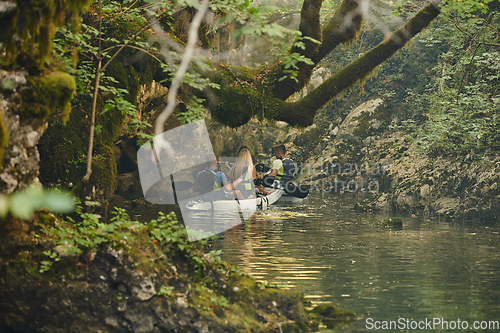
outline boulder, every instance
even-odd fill
[[[337,135],[341,138],[345,138],[349,140],[362,141],[366,138],[380,132],[383,128],[383,125],[390,123],[390,116],[384,106],[384,100],[380,98],[375,98],[363,103],[350,112],[339,128]]]
[[[339,127],[337,126],[332,130],[331,130],[329,134],[332,136],[337,136],[339,132]]]

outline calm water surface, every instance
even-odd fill
[[[440,221],[409,217],[404,219],[403,230],[393,231],[377,224],[388,216],[355,212],[351,209],[356,201],[362,199],[346,195],[320,196],[312,195],[305,204],[289,206],[279,205],[255,214],[245,223],[220,234],[220,238],[210,244],[212,249],[223,249],[222,259],[232,262],[245,272],[259,280],[301,290],[314,305],[329,303],[356,311],[359,319],[356,323],[336,328],[332,331],[325,328],[320,332],[355,332],[370,331],[365,327],[367,319],[396,321],[400,318],[416,320],[439,318],[449,321],[466,320],[471,325],[476,320],[500,320],[500,254],[499,227],[490,225]]]
[[[420,320],[439,318],[450,321],[465,320],[472,322],[476,320],[500,320],[500,267],[499,228],[488,225],[453,223],[409,217],[404,219],[403,230],[393,231],[377,225],[385,216],[354,212],[351,208],[356,198],[347,195],[325,196],[317,195],[310,198],[306,204],[291,206],[276,206],[269,210],[257,212],[249,221],[222,234],[212,247],[223,250],[223,259],[234,263],[243,271],[261,281],[280,284],[301,290],[313,304],[329,303],[354,310],[360,319],[356,324],[335,328],[335,332],[343,331],[352,332],[368,331],[365,327],[367,318],[378,320],[397,320],[401,318]]]

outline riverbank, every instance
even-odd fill
[[[260,284],[231,264],[221,261],[219,251],[203,252],[203,242],[190,242],[182,225],[176,221],[175,214],[161,215],[147,224],[130,221],[123,210],[117,210],[110,224],[100,223],[94,215],[82,214],[81,219],[66,222],[49,215],[43,215],[44,221],[30,235],[30,239],[19,254],[0,267],[0,328],[5,332],[190,332],[311,332],[317,330],[323,318],[321,314],[328,311],[328,320],[339,322],[355,320],[355,313],[331,306],[326,309],[306,310],[307,303],[300,292]]]
[[[363,148],[366,153],[361,156],[344,156],[343,164],[337,159],[318,164],[321,166],[306,184],[313,185],[321,191],[334,192],[362,192],[371,194],[371,198],[366,199],[355,208],[365,210],[380,210],[397,214],[413,214],[428,217],[498,221],[497,213],[500,206],[500,156],[485,156],[478,160],[469,155],[463,158],[457,158],[446,156],[431,158],[420,150],[417,144],[408,142],[406,132],[386,132]]]
[[[498,211],[500,207],[500,156],[487,156],[477,159],[470,154],[464,157],[442,156],[433,158],[421,153],[417,145],[407,142],[401,131],[389,134],[379,141],[372,155],[366,157],[366,161],[374,163],[383,154],[388,154],[381,162],[390,164],[392,170],[388,177],[391,186],[383,193],[375,193],[373,199],[367,201],[362,204],[370,209],[389,209],[394,212],[413,214],[451,219],[467,219],[493,222],[498,222]],[[397,145],[391,149],[387,148],[391,143]]]
[[[330,133],[320,141],[325,143],[319,153],[312,156],[301,167],[298,181],[328,193],[357,192],[370,193],[371,197],[355,207],[362,210],[382,210],[397,214],[409,214],[459,219],[474,219],[486,221],[498,221],[497,211],[500,207],[500,156],[491,154],[478,156],[471,154],[461,157],[451,155],[429,156],[417,143],[409,131],[388,129],[390,119],[385,112],[384,100],[378,98],[366,102],[355,108],[336,130],[334,135]]]

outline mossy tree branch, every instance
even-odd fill
[[[300,16],[299,30],[301,33],[302,37],[309,37],[320,41],[321,39],[320,11],[323,1],[324,0],[304,0]],[[300,88],[296,87],[302,85],[308,80],[312,72],[312,68],[308,65],[302,62],[297,64],[299,69],[296,81],[290,78],[285,79],[282,85],[276,86],[274,94],[285,99],[292,93]],[[318,49],[319,45],[307,39],[303,40],[306,48],[300,48],[295,45],[290,49],[289,54],[297,53],[311,59]],[[276,77],[278,80],[285,75],[284,71],[285,69],[283,65],[278,65],[276,69]]]
[[[289,96],[303,88],[308,81],[314,68],[320,61],[340,44],[354,39],[361,28],[362,16],[362,4],[367,0],[344,0],[335,14],[322,28],[320,25],[319,11],[321,7],[322,1],[315,0],[305,0],[301,12],[301,20],[299,28],[303,36],[311,37],[322,42],[320,45],[307,40],[305,42],[306,46],[305,50],[294,47],[291,49],[290,54],[296,52],[309,58],[315,63],[312,66],[304,63],[298,63],[299,72],[295,80],[289,78],[284,80],[282,84],[276,86],[273,93],[277,97],[283,100],[287,99]],[[283,74],[283,68],[279,65],[276,76],[279,79]]]
[[[368,76],[376,67],[384,62],[400,49],[412,38],[430,24],[440,13],[438,6],[440,0],[434,0],[421,10],[402,27],[381,43],[335,74],[321,85],[299,101],[295,102],[286,102],[288,97],[302,88],[309,79],[313,69],[320,61],[340,44],[353,40],[360,31],[363,17],[368,5],[367,0],[344,0],[336,13],[323,27],[320,46],[314,43],[300,54],[310,56],[314,63],[302,68],[299,83],[292,80],[279,80],[285,70],[278,60],[273,65],[255,69],[239,66],[230,66],[224,63],[207,60],[210,69],[201,73],[212,82],[218,84],[221,88],[212,90],[207,88],[199,92],[199,96],[205,99],[205,103],[214,119],[223,124],[233,127],[244,125],[253,117],[262,115],[267,119],[284,121],[290,124],[305,127],[311,125],[318,109],[334,97]],[[317,33],[320,32],[318,10],[323,0],[305,0],[302,14],[301,23],[305,26],[308,21],[312,23],[312,27],[303,27],[302,35],[318,39]],[[300,51],[297,47],[289,52]]]
[[[309,37],[313,38],[317,40],[321,40],[320,10],[322,5],[323,0],[305,0],[302,7],[301,11],[299,29],[303,37]],[[309,40],[304,40],[305,47],[304,49],[293,46],[290,52],[292,53],[296,52],[309,58],[313,58],[312,57],[318,48],[318,44],[315,43]]]
[[[356,38],[362,27],[363,11],[363,6],[368,6],[365,0],[344,0],[337,11],[331,19],[323,26],[322,30],[323,38],[322,43],[315,54],[312,58],[312,60],[316,65],[326,56],[330,53],[339,45],[350,41]]]
[[[425,28],[439,15],[440,11],[435,2],[429,4],[420,11],[402,27],[395,32],[388,38],[375,47],[368,51],[362,56],[338,72],[300,100],[293,103],[279,102],[278,113],[276,119],[284,121],[292,125],[307,126],[311,125],[317,110],[338,94],[352,86],[357,82],[363,79],[373,71],[376,67],[384,62],[405,45],[408,41]]]

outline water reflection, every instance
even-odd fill
[[[395,231],[377,225],[375,221],[382,221],[386,216],[352,212],[353,198],[345,196],[311,197],[307,204],[292,207],[280,206],[256,214],[245,223],[223,233],[219,239],[212,244],[212,248],[223,249],[223,259],[237,264],[241,270],[261,281],[285,285],[289,288],[299,288],[315,304],[327,302],[354,310],[361,318],[356,324],[336,329],[334,331],[365,331],[365,318],[379,320],[397,320],[403,318],[422,320],[438,317],[447,320],[497,320],[500,316],[500,292],[498,227],[449,223],[412,218],[405,219],[403,230]]]
[[[346,195],[323,197],[313,195],[305,205],[279,206],[254,214],[251,219],[221,234],[219,238],[211,243],[211,248],[223,249],[223,259],[237,264],[240,269],[259,280],[300,289],[313,304],[330,303],[354,310],[360,318],[354,325],[336,328],[335,332],[355,332],[368,331],[365,327],[367,317],[376,320],[397,320],[401,318],[420,320],[439,318],[446,320],[500,320],[500,244],[498,227],[473,224],[452,223],[414,218],[404,218],[403,230],[395,231],[376,225],[388,216],[352,212],[351,208],[357,199]],[[143,212],[139,219],[146,221],[157,216],[157,212]],[[201,215],[192,218],[197,223],[205,223],[206,219]]]

